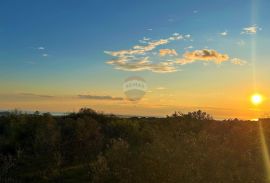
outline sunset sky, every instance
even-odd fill
[[[69,112],[76,111],[82,107],[89,107],[107,113],[155,116],[163,116],[178,111],[186,112],[201,109],[211,114],[218,119],[230,118],[253,119],[270,114],[270,22],[270,0],[209,0],[205,1],[197,0],[113,0],[2,0],[0,6],[0,110],[6,110],[19,109],[24,111],[61,112]],[[126,99],[122,86],[125,79],[133,76],[139,76],[146,81],[148,89],[145,95],[140,101],[131,102]],[[262,105],[254,106],[250,101],[250,97],[257,92],[263,96],[263,101]]]

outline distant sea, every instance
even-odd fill
[[[70,113],[58,112],[44,112],[38,111],[40,114],[49,113],[54,116],[60,116],[69,114]],[[14,112],[16,110],[0,110],[0,116],[6,115],[10,113],[10,112]],[[34,111],[26,111],[18,110],[19,112],[29,114],[33,114],[36,112]]]

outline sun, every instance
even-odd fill
[[[262,103],[263,99],[263,97],[259,94],[254,94],[253,96],[252,94],[251,101],[254,105],[258,105]]]

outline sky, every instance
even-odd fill
[[[103,0],[2,0],[0,4],[0,110],[7,110],[19,109],[24,111],[61,112],[70,112],[77,111],[83,107],[89,107],[101,112],[128,115],[162,116],[169,115],[176,111],[186,112],[200,109],[209,113],[218,119],[231,118],[252,119],[270,115],[270,79],[269,75],[270,17],[270,1],[266,0],[165,0],[151,0],[145,1],[117,0],[113,1]],[[135,76],[143,78],[148,87],[144,96],[136,102],[128,100],[123,88],[123,84],[126,79]],[[260,106],[254,106],[250,101],[250,97],[256,93],[262,94],[264,100]]]

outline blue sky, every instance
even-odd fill
[[[134,75],[139,75],[147,80],[150,88],[161,87],[167,88],[167,94],[176,94],[176,100],[183,106],[207,106],[203,93],[217,93],[226,91],[224,87],[230,87],[232,91],[227,94],[237,97],[242,95],[237,92],[240,85],[251,93],[253,72],[256,64],[256,79],[260,89],[267,93],[266,87],[270,81],[267,77],[269,54],[267,49],[270,45],[269,39],[270,27],[269,23],[270,14],[269,10],[270,2],[266,0],[209,0],[205,1],[191,0],[144,1],[140,0],[135,1],[119,0],[114,1],[96,0],[83,0],[79,1],[71,0],[8,0],[0,2],[0,82],[3,87],[0,98],[4,101],[0,108],[5,109],[13,108],[32,109],[39,105],[35,98],[22,100],[31,104],[14,103],[13,99],[22,98],[21,93],[42,94],[57,96],[74,96],[84,93],[91,95],[110,95],[119,96],[123,95],[121,88],[119,87],[125,78]],[[124,57],[112,56],[113,52],[133,49],[134,46],[140,46],[171,38],[169,43],[161,44],[133,59],[125,60],[125,65],[119,66],[119,62],[108,64],[109,60],[122,59]],[[216,51],[211,53],[229,56],[229,58],[217,64],[217,60],[200,60],[193,55],[205,49]],[[148,60],[137,70],[127,68],[129,63],[133,63],[146,56]],[[110,109],[106,110],[107,104],[95,104],[99,101],[87,101],[83,105],[91,106],[96,105],[102,110],[115,112]],[[168,72],[157,72],[150,67],[165,67],[157,64],[170,64]],[[156,113],[164,114],[170,111],[177,104],[173,104],[163,111],[159,109]],[[164,57],[159,54],[162,51],[175,50],[178,55],[170,55],[167,51]],[[212,107],[220,108],[229,106],[218,103],[208,104]],[[58,111],[62,109],[51,108],[49,105],[39,110]],[[153,94],[152,99],[156,101],[160,99],[160,94]],[[189,64],[175,63],[184,58]],[[242,64],[233,64],[232,59],[238,59]],[[173,39],[173,34],[182,36],[185,38]],[[120,108],[116,112],[121,112],[122,106],[117,104],[110,104]],[[181,99],[182,95],[190,100],[183,103]],[[190,98],[182,93],[193,94]],[[142,43],[143,38],[152,38]],[[242,105],[237,105],[239,109],[244,110]],[[122,110],[126,113],[131,113],[135,110],[128,111]],[[142,102],[142,108],[147,108],[145,104]],[[105,53],[105,51],[111,51],[110,55]],[[237,98],[231,101],[238,102]],[[7,99],[6,95],[12,95]],[[183,55],[188,52],[189,56]]]

